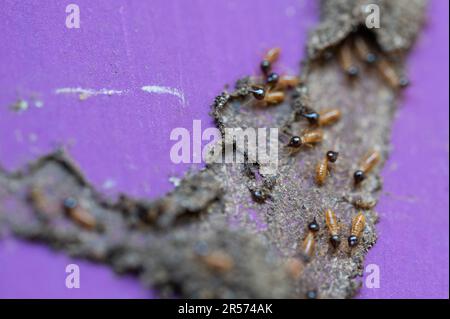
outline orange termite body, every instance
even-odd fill
[[[215,271],[222,272],[227,272],[229,271],[233,268],[234,264],[233,260],[230,255],[224,252],[220,251],[215,251],[203,257],[202,258],[206,265],[211,269]]]
[[[306,260],[308,260],[312,257],[314,252],[315,246],[315,242],[314,233],[309,231],[303,242],[303,246],[302,246],[304,258],[305,256]]]
[[[264,74],[267,75],[270,71],[273,63],[277,61],[279,57],[281,50],[280,48],[272,48],[266,53],[261,64],[261,69]]]
[[[321,126],[325,126],[333,124],[338,121],[341,117],[341,111],[337,109],[327,109],[329,110],[324,110],[319,112],[318,125]]]
[[[315,178],[316,182],[319,186],[323,185],[329,173],[329,163],[333,163],[337,160],[338,156],[339,153],[337,152],[332,151],[328,151],[325,157],[318,162],[316,166],[316,174]]]
[[[58,214],[59,210],[57,206],[58,205],[53,205],[46,197],[44,193],[39,187],[35,186],[33,186],[30,190],[28,194],[28,198],[31,203],[36,211],[44,215],[54,215]]]
[[[275,91],[277,92],[270,92],[265,95],[264,101],[268,104],[278,104],[283,102],[285,98],[285,96],[284,92],[280,91]]]
[[[95,219],[89,212],[79,205],[76,199],[70,198],[64,199],[64,207],[69,217],[73,219],[77,223],[81,226],[87,229],[91,230],[95,228],[97,224]]]
[[[363,157],[360,163],[359,168],[354,174],[354,180],[356,184],[359,183],[365,179],[367,174],[368,173],[378,164],[381,158],[379,152],[375,150],[371,150]]]
[[[330,210],[332,209],[327,209],[325,213],[326,223],[327,226],[330,233],[330,241],[335,248],[339,247],[340,242],[339,229],[339,225],[336,217],[334,211]]]
[[[291,75],[281,75],[279,79],[276,88],[278,90],[284,90],[289,88],[293,88],[299,85],[300,84],[300,80],[299,77]]]
[[[312,146],[310,145],[318,143],[323,140],[324,134],[323,130],[319,129],[314,129],[312,130],[308,130],[304,132],[301,136],[293,136],[290,140],[288,147],[298,149],[303,145],[307,145]]]
[[[380,73],[384,79],[391,87],[395,88],[406,87],[409,83],[407,79],[407,78],[399,76],[396,71],[393,67],[387,60],[383,59],[378,59],[376,65]]]
[[[346,73],[346,74],[350,76],[354,76],[358,75],[359,71],[358,67],[354,64],[352,50],[351,52],[351,47],[347,44],[349,43],[343,43],[338,50],[338,62],[340,63],[341,67]]]
[[[350,247],[353,247],[357,245],[359,241],[359,238],[365,227],[365,217],[362,212],[359,213],[353,218],[352,223],[350,235],[348,238],[348,242]]]
[[[297,279],[301,276],[303,269],[303,262],[297,258],[290,258],[287,262],[285,266],[288,273],[293,279]]]

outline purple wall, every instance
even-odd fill
[[[280,69],[290,73],[298,71],[298,63],[303,54],[307,31],[317,23],[318,9],[315,1],[286,0],[282,1],[235,0],[149,1],[89,1],[85,0],[67,1],[30,1],[24,2],[6,0],[0,6],[0,27],[3,43],[0,49],[0,164],[9,169],[15,169],[58,146],[65,146],[91,182],[110,196],[123,192],[142,197],[157,197],[172,189],[167,177],[184,172],[189,166],[172,164],[169,155],[171,130],[176,127],[192,128],[192,119],[201,119],[204,127],[213,125],[208,113],[214,97],[228,84],[243,75],[254,73],[265,49],[275,46],[283,47]],[[394,129],[392,157],[384,170],[385,192],[377,208],[380,213],[379,242],[369,254],[367,262],[379,264],[381,273],[381,289],[363,289],[361,297],[448,297],[448,1],[434,0],[429,7],[429,22],[409,60],[412,85],[406,92]],[[0,297],[84,297],[88,298],[151,297],[133,278],[118,278],[106,267],[73,260],[40,246],[9,240],[0,243]],[[57,89],[79,87],[93,90],[112,89],[123,93],[111,96],[99,94],[82,101],[74,94],[55,93]],[[65,265],[75,261],[81,268],[81,288],[68,290],[64,287]],[[66,29],[65,6],[73,2],[80,6],[81,29]],[[169,87],[180,92],[179,96],[143,92],[141,88],[148,85]],[[9,106],[20,98],[28,102],[28,109],[19,113],[10,112]],[[44,103],[41,107],[36,107],[36,101]]]

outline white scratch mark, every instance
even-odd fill
[[[159,86],[153,85],[151,86],[144,86],[143,85],[142,90],[148,93],[163,94],[169,94],[177,97],[181,102],[184,107],[185,104],[185,100],[184,93],[181,91],[175,88],[163,86]]]
[[[56,95],[57,94],[79,94],[91,96],[102,95],[109,95],[107,96],[116,95],[120,95],[124,93],[125,92],[124,90],[102,89],[91,89],[87,88],[87,89],[79,87],[77,88],[59,88],[55,90]]]

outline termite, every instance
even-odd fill
[[[266,83],[270,89],[276,86],[280,78],[278,74],[273,72],[269,74],[266,79]]]
[[[306,261],[310,260],[313,255],[315,246],[315,242],[314,233],[310,231],[309,231],[307,235],[303,241],[302,250],[304,258],[305,256]]]
[[[268,74],[270,71],[273,63],[277,60],[278,60],[281,50],[280,48],[273,48],[269,50],[264,57],[262,62],[261,63],[261,69],[264,74]]]
[[[263,100],[265,98],[266,92],[264,88],[258,87],[252,87],[248,89],[248,92],[252,94],[253,95],[255,99],[259,100]]]
[[[359,168],[359,169],[354,172],[354,178],[355,184],[357,184],[363,181],[366,177],[367,173],[369,173],[375,166],[380,160],[380,154],[379,152],[375,150],[370,150],[362,159],[360,163]]]
[[[299,77],[291,75],[281,75],[279,78],[278,83],[276,87],[277,89],[282,90],[289,88],[293,88],[299,85],[300,84],[300,80]]]
[[[317,114],[319,114],[318,125],[321,126],[325,126],[333,124],[338,121],[341,117],[341,111],[337,109],[329,109],[321,111]]]
[[[309,108],[305,108],[301,115],[308,120],[309,123],[313,125],[323,126],[327,126],[333,124],[338,121],[341,117],[341,111],[337,109],[328,109],[318,112],[315,111]]]
[[[76,222],[82,226],[88,229],[94,229],[96,226],[96,221],[94,217],[86,210],[80,206],[77,200],[71,197],[64,199],[63,205],[68,215]]]
[[[390,86],[394,88],[405,87],[409,84],[408,78],[399,76],[395,70],[389,62],[385,59],[378,59],[376,65],[380,73]]]
[[[329,173],[329,163],[333,163],[336,162],[339,153],[334,151],[328,151],[325,157],[318,162],[316,166],[316,174],[315,178],[316,182],[319,186],[324,184],[325,180]]]
[[[348,44],[349,43],[343,43],[338,50],[338,60],[340,64],[342,69],[346,72],[346,74],[353,77],[358,75],[359,71],[358,67],[355,65],[351,48]]]
[[[313,221],[308,224],[308,229],[313,232],[318,232],[320,229],[320,227],[316,220],[315,216],[313,220]]]
[[[303,269],[304,266],[301,260],[297,258],[290,258],[287,262],[285,266],[288,273],[293,279],[297,279],[301,276]]]
[[[264,99],[264,102],[271,105],[274,104],[278,104],[283,102],[285,98],[285,93],[281,91],[277,91],[275,92],[271,92],[267,93]]]
[[[326,224],[330,234],[330,241],[334,248],[337,248],[340,244],[339,225],[336,217],[334,211],[330,210],[332,209],[327,209],[325,213]]]
[[[44,193],[40,187],[36,186],[32,186],[28,194],[28,199],[31,203],[36,211],[39,213],[47,215],[54,215],[58,213],[58,210],[56,206],[51,204],[50,202],[46,197]]]
[[[364,38],[364,37],[359,36],[354,38],[354,45],[357,53],[358,55],[361,59],[362,60],[367,63],[372,64],[377,60],[377,55]]]
[[[231,270],[233,268],[234,264],[233,260],[230,255],[224,252],[220,251],[215,251],[201,258],[206,263],[207,267],[215,271],[222,272],[227,272]]]
[[[352,223],[350,234],[348,238],[348,243],[350,247],[354,247],[358,244],[359,240],[359,238],[365,227],[365,217],[361,211],[360,213],[353,218]]]
[[[318,143],[323,140],[324,134],[323,130],[319,129],[314,129],[312,130],[308,130],[304,132],[301,136],[293,136],[290,140],[288,146],[289,147],[298,149],[299,148],[303,145],[307,145],[312,146],[310,145]]]

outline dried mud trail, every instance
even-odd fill
[[[82,172],[62,153],[49,154],[17,173],[0,172],[0,235],[10,233],[31,240],[42,241],[71,255],[109,264],[120,273],[134,273],[147,285],[158,289],[161,297],[180,296],[194,298],[247,298],[304,298],[309,291],[316,291],[319,298],[348,298],[356,293],[360,283],[355,277],[361,275],[364,255],[375,242],[377,214],[374,208],[382,184],[378,174],[390,151],[390,128],[394,117],[399,90],[387,84],[377,68],[355,59],[360,72],[358,77],[351,79],[343,71],[336,57],[342,41],[356,35],[371,39],[366,30],[355,29],[363,21],[357,9],[362,1],[322,1],[322,22],[311,36],[308,46],[309,57],[303,64],[301,72],[302,85],[289,91],[286,99],[282,104],[265,108],[258,108],[248,91],[250,78],[237,81],[236,92],[219,95],[214,102],[212,113],[220,129],[233,127],[248,128],[268,127],[280,129],[278,172],[274,175],[262,175],[258,164],[208,164],[204,170],[187,173],[177,188],[163,198],[147,202],[123,196],[116,203],[106,200],[84,180]],[[423,19],[424,1],[395,2],[377,1],[382,10],[389,9],[381,21],[387,24],[395,19],[396,30],[385,29],[374,32],[380,40],[380,49],[398,72]],[[342,113],[341,121],[324,129],[325,137],[323,142],[311,148],[302,148],[297,154],[288,154],[285,147],[290,137],[311,126],[301,115],[305,105],[319,111],[329,108],[338,108]],[[360,158],[370,149],[377,149],[381,154],[382,161],[360,186],[355,187],[352,175]],[[339,151],[339,159],[333,165],[326,183],[320,187],[313,182],[316,163],[330,150]],[[353,217],[362,209],[365,205],[366,226],[357,247],[350,249],[346,240]],[[315,252],[308,263],[301,256],[301,244],[307,233],[307,226],[315,217],[321,228],[315,236]],[[342,242],[337,250],[331,246],[325,222],[325,209],[333,209],[339,221]],[[77,199],[75,208],[62,207],[67,198]],[[264,200],[257,202],[252,194],[256,189],[262,192]],[[396,19],[403,14],[417,19]],[[238,147],[236,152],[246,152]]]

